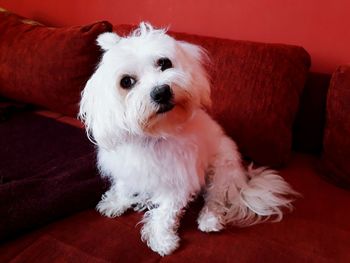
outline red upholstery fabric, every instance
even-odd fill
[[[345,66],[340,66],[333,75],[331,81],[327,99],[326,125],[325,129],[323,161],[325,169],[325,174],[338,184],[345,187],[350,187],[350,65]]]
[[[34,24],[23,18],[8,12],[0,12],[0,95],[17,100],[43,106],[52,110],[73,116],[76,116],[80,93],[98,62],[100,52],[95,42],[98,35],[107,31],[111,31],[112,27],[108,22],[97,22],[90,25],[60,28],[55,28]]]
[[[207,49],[212,62],[209,69],[212,79],[212,97],[213,103],[212,114],[224,128],[227,133],[236,141],[242,153],[260,164],[275,166],[285,165],[291,152],[292,140],[292,125],[298,108],[300,96],[304,86],[310,64],[310,58],[307,52],[300,47],[276,44],[252,43],[254,42],[228,40],[177,33],[171,33],[178,39],[200,45]],[[126,34],[132,27],[123,25],[114,27],[118,33]]]
[[[133,212],[128,213],[118,218],[110,219],[102,216],[92,210],[87,210],[57,222],[0,247],[0,262],[24,262],[77,262],[184,262],[287,262],[350,262],[350,255],[349,251],[350,243],[350,216],[349,209],[344,209],[350,202],[350,196],[349,192],[332,185],[322,179],[317,171],[318,167],[318,160],[312,156],[298,154],[293,156],[289,166],[281,171],[281,175],[303,194],[303,198],[296,201],[293,213],[287,214],[281,222],[272,224],[268,223],[242,229],[230,228],[220,233],[205,234],[197,230],[196,218],[201,207],[201,201],[197,201],[188,208],[180,227],[181,244],[179,249],[172,255],[162,258],[141,242],[139,232],[141,225],[135,226],[140,220],[142,214]]]
[[[58,218],[95,205],[100,199],[104,189],[104,184],[97,171],[96,166],[95,148],[86,137],[84,130],[64,124],[52,119],[40,116],[17,106],[17,110],[13,109],[3,119],[0,113],[0,132],[1,136],[0,145],[0,241],[14,236]]]

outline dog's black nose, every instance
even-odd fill
[[[159,104],[166,104],[170,102],[173,96],[173,94],[169,85],[165,84],[163,85],[157,86],[152,90],[150,95],[153,101]]]

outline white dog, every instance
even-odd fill
[[[204,232],[219,231],[226,225],[247,226],[272,218],[277,221],[282,218],[282,208],[292,208],[290,195],[297,194],[275,171],[262,168],[245,170],[235,143],[227,136],[216,122],[206,113],[205,108],[210,106],[210,85],[203,63],[207,57],[205,51],[200,47],[186,42],[178,41],[166,34],[165,30],[154,29],[150,24],[141,23],[139,27],[127,37],[121,37],[114,33],[104,33],[97,38],[98,45],[105,51],[103,57],[96,71],[88,81],[82,95],[79,115],[85,124],[89,136],[98,146],[98,166],[102,175],[108,177],[113,184],[96,207],[99,212],[109,217],[119,216],[132,207],[136,210],[148,210],[144,216],[141,236],[150,248],[163,256],[175,250],[179,244],[177,232],[180,215],[188,203],[202,190],[204,194],[205,204],[198,218],[198,228]]]

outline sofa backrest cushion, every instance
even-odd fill
[[[310,58],[307,52],[300,47],[278,44],[269,44],[230,40],[176,33],[172,33],[176,38],[200,45],[208,50],[212,63],[208,69],[212,78],[212,115],[224,128],[227,133],[237,142],[243,155],[260,164],[278,167],[287,163],[290,154],[292,142],[292,126],[310,63]],[[100,51],[95,42],[100,33],[111,30],[111,25],[107,22],[101,22],[86,26],[78,27],[52,28],[41,25],[28,24],[26,19],[3,11],[0,15],[0,32],[3,39],[0,43],[0,95],[22,101],[37,104],[58,112],[73,116],[76,114],[81,91],[98,62]],[[132,26],[116,26],[116,30],[125,34],[131,30]]]
[[[99,60],[100,50],[95,43],[98,35],[104,32],[112,30],[112,25],[104,21],[82,26],[76,26],[60,28],[48,27],[3,10],[0,15],[0,95],[5,97],[46,107],[51,110],[76,117],[80,97],[80,93],[89,77],[93,72]]]
[[[341,186],[350,188],[350,65],[345,65],[340,67],[333,73],[327,97],[326,121],[326,125],[324,134],[323,157],[322,159],[325,170],[325,175],[336,183]]]
[[[292,137],[292,126],[298,108],[300,96],[303,89],[310,64],[310,55],[301,47],[279,44],[270,44],[231,40],[191,35],[180,33],[171,33],[175,38],[193,43],[202,46],[207,50],[212,62],[208,69],[212,78],[212,116],[223,126],[225,130],[237,143],[243,155],[262,165],[279,166],[286,164],[291,153]],[[133,27],[126,25],[115,25],[115,31],[122,35],[128,34]]]

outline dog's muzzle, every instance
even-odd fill
[[[172,91],[169,85],[166,84],[154,87],[150,94],[151,98],[154,103],[156,103],[159,108],[157,112],[158,114],[167,112],[174,108],[175,104],[174,105],[173,98],[174,96]]]

